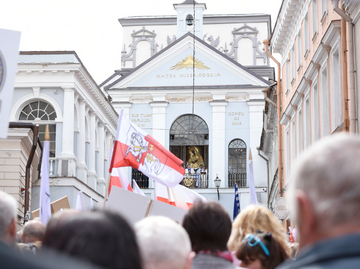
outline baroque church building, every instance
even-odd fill
[[[130,17],[118,19],[123,28],[123,46],[120,69],[116,71],[99,86],[111,97],[113,106],[119,114],[122,108],[128,118],[151,135],[178,157],[195,173],[201,164],[206,167],[206,179],[199,184],[194,183],[195,190],[206,197],[214,200],[218,200],[214,181],[217,177],[221,179],[220,194],[220,201],[230,213],[233,209],[234,183],[239,186],[241,209],[249,204],[249,177],[248,164],[250,149],[253,155],[255,183],[259,203],[267,205],[267,195],[264,191],[267,186],[267,162],[258,155],[263,122],[264,94],[273,83],[269,80],[274,79],[274,69],[269,66],[269,61],[261,41],[270,37],[271,29],[270,15],[259,14],[229,15],[206,15],[207,4],[187,0],[181,4],[174,4],[177,16],[158,16]],[[128,169],[128,178],[135,178],[140,186],[150,189],[144,193],[152,192],[153,183],[133,169]]]
[[[31,52],[20,52],[10,122],[19,124],[31,123],[40,127],[39,139],[43,142],[45,124],[50,124],[50,196],[52,201],[68,196],[71,208],[75,206],[77,192],[81,190],[84,194],[85,208],[92,201],[96,207],[102,207],[110,162],[110,141],[115,137],[118,117],[121,110],[129,120],[143,129],[182,160],[196,174],[201,164],[205,167],[201,183],[190,185],[207,199],[220,200],[229,213],[233,212],[235,183],[239,185],[240,205],[243,210],[249,203],[249,174],[248,163],[251,151],[253,159],[254,175],[258,202],[267,207],[267,197],[266,189],[268,180],[267,161],[257,154],[263,127],[264,93],[273,85],[274,73],[261,41],[269,38],[271,33],[270,15],[260,14],[224,15],[206,15],[207,4],[187,0],[181,4],[174,4],[175,16],[126,17],[119,20],[123,30],[123,45],[119,68],[99,85],[94,81],[76,53],[71,51]],[[27,210],[33,211],[39,207],[39,189],[41,178],[38,167],[41,151],[39,147],[35,151],[35,160],[31,165],[31,177],[26,176],[25,167],[29,164],[28,159],[33,134],[31,130],[25,131],[14,129],[7,141],[0,141],[0,179],[2,188],[17,197],[19,204],[19,215],[24,215]],[[128,177],[136,180],[147,196],[153,193],[153,182],[134,169],[126,168]],[[15,158],[12,173],[6,172],[10,164],[4,163],[11,156]],[[17,156],[12,149],[16,140],[19,146]],[[30,186],[30,195],[23,195],[25,186]],[[222,182],[217,190],[214,181],[217,177]]]

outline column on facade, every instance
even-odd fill
[[[95,125],[95,118],[96,116],[94,112],[89,112],[90,116],[90,125],[89,131],[90,133],[90,146],[88,154],[89,154],[88,174],[88,184],[92,189],[96,190],[96,180],[97,176],[95,168],[95,150],[96,146],[95,131],[96,126]]]
[[[74,108],[75,92],[74,88],[64,88],[64,104],[63,121],[62,144],[62,151],[58,158],[59,160],[58,171],[59,175],[68,176],[76,176],[76,167],[75,156],[73,151],[74,147]]]
[[[212,137],[211,141],[212,149],[210,159],[212,160],[210,169],[209,182],[210,187],[215,187],[213,180],[218,176],[221,180],[221,187],[225,188],[226,184],[227,175],[225,170],[226,168],[226,149],[225,142],[226,132],[225,127],[226,117],[226,111],[227,101],[223,100],[215,100],[209,103],[212,107]]]
[[[84,100],[80,100],[79,103],[79,133],[77,147],[77,178],[82,181],[82,182],[87,183],[87,168],[85,158],[85,150],[86,152],[85,145],[86,136],[85,131],[86,130],[85,123],[86,122],[85,115],[85,110],[86,104]]]
[[[99,143],[99,151],[97,163],[98,165],[98,169],[97,186],[97,190],[100,194],[104,195],[105,193],[105,187],[104,168],[104,149],[105,151],[104,144],[105,135],[104,130],[104,124],[100,122],[99,123],[98,127]]]
[[[249,113],[250,143],[248,146],[249,150],[251,149],[253,161],[254,176],[255,186],[258,187],[267,187],[267,165],[265,160],[260,157],[257,153],[257,147],[259,146],[259,142],[261,137],[263,125],[263,114],[265,103],[261,98],[263,98],[263,94],[261,93],[258,95],[250,96],[250,100],[247,101],[249,108]]]
[[[152,135],[159,143],[165,147],[167,147],[166,144],[166,109],[169,103],[165,101],[165,95],[161,94],[163,95],[153,95],[153,99],[154,101],[150,103],[151,106],[153,110],[152,117]],[[153,188],[153,184],[152,180],[149,180],[149,188]]]

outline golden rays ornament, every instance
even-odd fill
[[[204,65],[202,61],[195,59],[194,61],[194,57],[190,55],[189,54],[186,58],[179,62],[175,65],[170,68],[170,70],[179,70],[184,68],[188,69],[192,69],[194,65],[196,69],[202,70],[211,69],[205,65]]]

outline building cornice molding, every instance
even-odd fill
[[[266,14],[249,14],[239,15],[233,14],[235,15],[228,15],[224,16],[218,15],[204,15],[203,20],[204,25],[218,24],[243,23],[257,23],[268,22],[268,30],[270,35],[270,23],[271,19],[270,15]],[[142,26],[147,25],[145,26],[164,25],[177,25],[177,18],[174,14],[174,16],[170,16],[138,17],[130,17],[122,18],[118,19],[119,23],[124,27],[129,26]]]

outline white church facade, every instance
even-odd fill
[[[24,52],[20,53],[10,121],[18,123],[29,122],[40,125],[40,140],[43,140],[45,124],[50,124],[50,189],[52,202],[67,195],[71,206],[75,206],[76,196],[79,190],[84,191],[85,207],[93,200],[95,206],[102,207],[110,162],[110,140],[115,137],[118,115],[122,109],[129,120],[142,128],[182,160],[196,172],[201,163],[207,170],[205,181],[194,189],[208,199],[219,200],[214,182],[215,178],[221,178],[220,201],[232,215],[234,200],[234,184],[238,183],[241,209],[249,204],[249,175],[248,162],[251,149],[253,159],[255,183],[259,204],[267,205],[266,189],[268,180],[266,161],[258,155],[263,124],[264,92],[273,84],[274,72],[264,51],[261,41],[269,38],[271,31],[270,15],[260,14],[226,15],[206,15],[206,5],[187,0],[183,3],[174,5],[177,15],[165,16],[127,17],[119,20],[123,28],[123,39],[124,45],[119,67],[110,77],[98,86],[75,52]],[[153,192],[153,183],[138,172],[128,168],[127,173],[129,179],[135,178],[146,195],[150,196]],[[31,210],[38,209],[40,176],[34,172],[31,181]],[[22,184],[18,191],[21,196]],[[24,176],[20,170],[19,178]]]
[[[209,199],[218,200],[214,181],[216,177],[221,178],[220,201],[230,213],[233,209],[235,182],[239,187],[241,208],[249,204],[249,177],[248,164],[250,149],[254,160],[254,171],[259,203],[267,206],[267,195],[264,191],[267,185],[267,163],[257,154],[262,130],[264,103],[264,91],[270,87],[274,74],[273,68],[269,66],[268,58],[259,42],[269,37],[271,30],[269,15],[203,15],[207,5],[187,0],[183,3],[174,5],[178,16],[134,17],[119,19],[123,27],[124,41],[121,63],[121,69],[117,70],[99,86],[111,96],[113,106],[118,113],[123,109],[126,116],[133,122],[145,130],[184,162],[185,168],[189,165],[196,172],[201,163],[207,168],[206,184],[193,184],[195,190]],[[136,179],[146,194],[152,193],[153,183],[129,168],[128,176]]]

